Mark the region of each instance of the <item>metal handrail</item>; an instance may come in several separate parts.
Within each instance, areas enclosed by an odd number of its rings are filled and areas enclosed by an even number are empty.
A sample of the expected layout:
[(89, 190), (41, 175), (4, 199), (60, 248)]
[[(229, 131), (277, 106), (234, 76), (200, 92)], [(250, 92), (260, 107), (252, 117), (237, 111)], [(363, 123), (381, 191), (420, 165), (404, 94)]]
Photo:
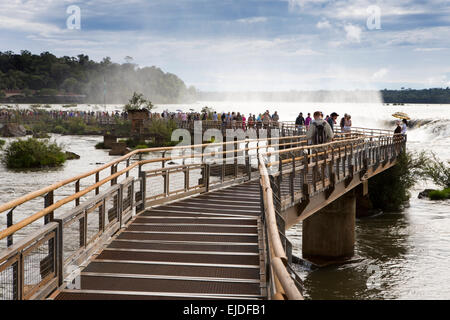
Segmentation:
[[(117, 184), (118, 178), (126, 174), (129, 182), (119, 181), (120, 187), (112, 187), (98, 198), (88, 200), (89, 204), (96, 204), (102, 201), (103, 219), (105, 214), (105, 200), (115, 196), (111, 194), (113, 188), (117, 195), (117, 202), (111, 210), (117, 213), (120, 224), (110, 228), (108, 232), (116, 232), (125, 220), (122, 215), (124, 208), (125, 199), (124, 194), (130, 184), (131, 191), (127, 191), (127, 201), (133, 203), (131, 207), (127, 203), (127, 208), (136, 208), (136, 212), (140, 212), (158, 202), (171, 201), (180, 196), (185, 197), (195, 193), (208, 192), (210, 184), (216, 187), (223, 187), (227, 183), (234, 183), (238, 181), (253, 180), (251, 172), (252, 168), (250, 162), (254, 156), (258, 159), (261, 185), (263, 190), (262, 195), (264, 203), (264, 213), (263, 217), (264, 231), (267, 236), (268, 255), (266, 260), (270, 262), (270, 268), (268, 276), (275, 292), (270, 292), (270, 298), (277, 299), (303, 299), (301, 294), (290, 274), (293, 271), (289, 269), (288, 258), (289, 254), (285, 249), (279, 233), (285, 231), (278, 229), (277, 220), (277, 214), (274, 203), (274, 194), (268, 172), (268, 165), (264, 160), (264, 155), (268, 154), (265, 149), (270, 147), (285, 146), (290, 146), (289, 151), (299, 148), (294, 146), (305, 143), (304, 136), (293, 136), (289, 137), (272, 138), (269, 140), (280, 139), (287, 139), (287, 143), (270, 144), (249, 148), (247, 144), (241, 147), (244, 142), (259, 141), (265, 141), (270, 139), (251, 139), (222, 143), (166, 148), (157, 148), (137, 150), (112, 162), (111, 169), (111, 175), (100, 181), (97, 174), (95, 183), (80, 191), (79, 184), (80, 178), (72, 178), (72, 182), (78, 181), (75, 193), (53, 204), (53, 193), (51, 202), (45, 202), (45, 208), (0, 232), (0, 240), (13, 235), (18, 231), (45, 216), (47, 222), (56, 222), (61, 223), (61, 217), (52, 221), (53, 211), (74, 200), (77, 201), (76, 213), (78, 218), (86, 226), (87, 222), (87, 210), (83, 209), (84, 201), (81, 207), (78, 199), (84, 195), (110, 182), (112, 186)], [(228, 180), (224, 180), (225, 164), (217, 164), (222, 167), (221, 181), (209, 183), (209, 179), (211, 175), (210, 164), (202, 160), (201, 164), (185, 164), (174, 167), (154, 169), (150, 171), (143, 171), (141, 167), (148, 163), (163, 161), (163, 167), (165, 161), (211, 155), (219, 153), (226, 154), (234, 152), (234, 173), (230, 175), (226, 173)], [(202, 153), (195, 155), (168, 157), (146, 160), (140, 160), (132, 163), (128, 162), (132, 156), (141, 152), (146, 152), (158, 150), (167, 151), (177, 149), (191, 149), (201, 146), (224, 146), (228, 144), (239, 144), (239, 148), (231, 151)], [(170, 193), (169, 176), (169, 171), (180, 172), (181, 167), (187, 170), (192, 165), (196, 166), (195, 170), (201, 170), (202, 179), (194, 186), (189, 185), (189, 171), (185, 176), (185, 188), (177, 189)], [(158, 175), (164, 176), (164, 192), (154, 197), (146, 197), (146, 177)], [(365, 139), (369, 144), (378, 143), (371, 140), (375, 137), (373, 130), (371, 135), (360, 135), (355, 139), (349, 139), (337, 142), (339, 144), (345, 144), (346, 149), (355, 147), (355, 141)], [(247, 171), (239, 173), (239, 165), (237, 161), (240, 157), (245, 159)], [(139, 177), (129, 177), (128, 172), (139, 166)], [(125, 168), (117, 172), (117, 164), (124, 159), (128, 160)], [(396, 140), (391, 136), (381, 141), (386, 146)], [(141, 183), (140, 191), (136, 194), (133, 189), (136, 182)], [(86, 246), (78, 252), (84, 256), (90, 253)], [(244, 152), (256, 149), (258, 153), (254, 155)], [(64, 262), (57, 262), (58, 268), (65, 267)], [(134, 213), (127, 210), (126, 220)], [(320, 147), (316, 145), (305, 147), (313, 149)], [(82, 231), (86, 232), (87, 226), (80, 230), (80, 237)], [(97, 173), (104, 169), (98, 169), (90, 172)], [(61, 277), (65, 272), (59, 271), (58, 276)], [(85, 177), (93, 174), (89, 173), (81, 176)], [(61, 252), (56, 255), (61, 259)], [(90, 246), (95, 244), (89, 240)], [(102, 231), (105, 236), (110, 235)], [(28, 195), (34, 195), (40, 191)], [(87, 239), (84, 239), (84, 247)], [(136, 201), (132, 200), (135, 195)], [(241, 151), (243, 155), (238, 155)], [(78, 255), (73, 258), (78, 259)], [(106, 168), (109, 164), (102, 167)], [(129, 198), (131, 193), (133, 197)], [(64, 227), (60, 226), (58, 230)], [(53, 186), (41, 190), (45, 190)], [(58, 189), (56, 188), (48, 192)]]
[[(24, 203), (74, 182), (93, 175), (122, 162), (130, 160), (132, 156), (152, 152), (162, 152), (167, 151), (193, 149), (203, 147), (223, 146), (237, 143), (234, 140), (229, 142), (215, 143), (210, 143), (184, 146), (166, 147), (152, 148), (135, 150), (98, 168), (83, 174), (64, 180), (39, 190), (30, 193), (7, 203), (0, 205), (0, 214), (8, 210), (16, 207)], [(284, 137), (252, 139), (248, 139), (237, 141), (239, 143), (243, 143), (278, 140), (282, 140), (299, 138), (303, 138), (306, 136), (291, 136), (287, 137)], [(175, 160), (169, 156), (168, 158), (160, 158), (153, 162), (165, 161), (164, 160), (168, 161)]]
[(263, 159), (262, 154), (259, 154), (261, 183), (263, 196), (265, 206), (265, 225), (268, 237), (268, 241), (271, 257), (270, 259), (272, 268), (274, 272), (272, 280), (277, 290), (274, 295), (276, 297), (282, 297), (286, 296), (288, 300), (304, 300), (294, 281), (291, 277), (286, 267), (288, 260), (279, 235), (278, 227), (276, 221), (276, 215), (273, 202), (273, 193), (270, 184), (268, 172)]

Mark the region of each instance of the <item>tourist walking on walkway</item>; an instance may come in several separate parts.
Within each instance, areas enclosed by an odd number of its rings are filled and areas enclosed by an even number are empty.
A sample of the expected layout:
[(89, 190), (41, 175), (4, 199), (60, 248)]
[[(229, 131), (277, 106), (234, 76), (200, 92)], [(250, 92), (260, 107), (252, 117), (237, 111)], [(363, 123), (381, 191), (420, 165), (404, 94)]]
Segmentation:
[(306, 130), (308, 131), (310, 127), (311, 122), (312, 120), (311, 115), (309, 112), (306, 119), (305, 118), (305, 122)]
[(271, 122), (271, 119), (270, 114), (268, 109), (264, 114), (263, 117), (262, 122), (263, 120), (264, 128), (267, 129), (268, 129)]
[(402, 121), (402, 125), (401, 134), (405, 136), (406, 136), (407, 132), (407, 125), (408, 123), (406, 119), (403, 119)]
[(310, 141), (312, 145), (325, 143), (329, 142), (333, 139), (334, 135), (333, 131), (330, 126), (321, 116), (321, 112), (314, 112), (314, 122), (310, 126), (306, 136), (309, 142)]
[(343, 131), (345, 132), (343, 133), (347, 133), (346, 134), (351, 132), (352, 123), (351, 118), (350, 114), (349, 116), (348, 114), (346, 118), (345, 118)]
[(348, 115), (345, 113), (343, 117), (344, 118), (341, 118), (340, 124), (341, 132), (344, 132), (345, 122), (346, 119)]
[(302, 113), (300, 113), (298, 117), (296, 119), (295, 126), (296, 124), (297, 134), (301, 134), (303, 127), (305, 124), (305, 120)]
[(272, 120), (274, 124), (274, 126), (278, 128), (279, 116), (276, 110), (275, 112), (272, 116)]
[(333, 131), (334, 131), (334, 124), (338, 123), (336, 121), (339, 116), (336, 112), (334, 112), (329, 116), (331, 117), (328, 117), (327, 121)]
[(242, 128), (245, 132), (246, 130), (246, 120), (247, 120), (244, 114), (242, 114)]
[(402, 122), (402, 128), (401, 133), (405, 139), (406, 141), (407, 133), (407, 125), (408, 123), (406, 119), (403, 119)]
[(397, 134), (401, 134), (402, 132), (402, 130), (401, 121), (396, 121), (396, 125), (397, 125), (395, 130), (394, 131), (395, 136)]
[[(312, 145), (317, 145), (324, 144), (330, 142), (334, 138), (334, 134), (328, 122), (325, 121), (321, 112), (317, 111), (314, 114), (314, 120), (311, 124), (309, 129), (306, 135), (308, 142)], [(320, 172), (319, 172), (317, 177), (317, 172), (313, 169), (313, 174), (317, 180), (322, 180), (322, 176)], [(327, 150), (327, 146), (322, 148), (316, 148), (315, 152), (322, 152)], [(328, 166), (325, 166), (326, 170), (325, 171), (325, 177), (329, 177), (328, 170)], [(324, 155), (320, 155), (317, 160), (321, 160), (325, 159)], [(311, 153), (311, 148), (307, 150)]]

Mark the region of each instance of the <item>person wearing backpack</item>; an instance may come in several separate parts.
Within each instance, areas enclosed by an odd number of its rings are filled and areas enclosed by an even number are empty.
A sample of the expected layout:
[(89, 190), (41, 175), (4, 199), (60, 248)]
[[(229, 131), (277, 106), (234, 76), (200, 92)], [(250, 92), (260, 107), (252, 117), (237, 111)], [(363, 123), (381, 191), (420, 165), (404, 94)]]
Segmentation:
[(307, 139), (310, 140), (312, 145), (325, 143), (329, 142), (333, 139), (334, 135), (333, 131), (329, 123), (322, 119), (320, 112), (314, 112), (314, 120), (311, 124), (309, 129), (307, 133)]
[[(329, 123), (324, 120), (322, 113), (317, 111), (313, 114), (314, 120), (311, 124), (306, 136), (311, 145), (318, 145), (327, 143), (331, 141), (334, 137), (334, 133)], [(320, 170), (317, 171), (313, 171), (313, 175), (315, 175), (317, 181), (322, 180), (322, 174)], [(316, 149), (317, 152), (326, 151), (327, 147), (317, 148)], [(328, 168), (326, 166), (325, 173), (325, 178), (328, 178), (329, 176)], [(317, 160), (323, 160), (326, 158), (322, 155), (320, 155)]]

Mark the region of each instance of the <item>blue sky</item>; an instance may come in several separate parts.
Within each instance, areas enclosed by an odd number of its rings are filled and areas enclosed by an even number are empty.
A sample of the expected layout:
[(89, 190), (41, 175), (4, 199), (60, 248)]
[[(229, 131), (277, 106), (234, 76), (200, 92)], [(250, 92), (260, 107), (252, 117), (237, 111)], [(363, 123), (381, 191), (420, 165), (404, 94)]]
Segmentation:
[[(98, 61), (107, 56), (116, 62), (124, 62), (125, 56), (131, 56), (139, 66), (156, 66), (178, 75), (189, 85), (193, 85), (202, 90), (301, 90), (328, 89), (362, 89), (448, 87), (450, 82), (450, 0), (356, 0), (352, 1), (336, 0), (153, 0), (0, 0), (0, 51), (18, 51), (26, 49), (36, 53), (49, 51), (59, 56), (85, 54)], [(81, 9), (81, 30), (69, 30), (65, 22), (69, 16), (66, 11), (71, 4)], [(369, 29), (367, 23), (372, 11), (368, 12), (370, 6), (379, 8), (381, 29)]]

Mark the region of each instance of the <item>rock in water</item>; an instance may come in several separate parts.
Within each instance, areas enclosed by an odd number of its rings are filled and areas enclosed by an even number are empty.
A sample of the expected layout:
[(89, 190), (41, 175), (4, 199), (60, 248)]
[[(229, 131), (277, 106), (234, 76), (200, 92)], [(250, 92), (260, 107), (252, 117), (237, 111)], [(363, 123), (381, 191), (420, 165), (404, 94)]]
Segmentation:
[(112, 143), (112, 150), (108, 154), (112, 156), (125, 155), (132, 151), (129, 149), (125, 143)]
[(69, 160), (75, 160), (80, 159), (80, 156), (72, 152), (67, 152), (66, 150), (65, 155), (66, 153), (66, 159)]
[(6, 137), (22, 137), (26, 136), (27, 133), (25, 128), (21, 125), (17, 124), (7, 124), (5, 125), (4, 125), (1, 131), (1, 136)]
[(39, 133), (34, 133), (33, 136), (33, 138), (40, 139), (47, 139), (51, 137), (46, 133), (44, 132), (37, 132)]
[(431, 192), (436, 190), (430, 189), (425, 189), (425, 190), (419, 193), (418, 198), (421, 199), (425, 198), (429, 198), (430, 191)]

